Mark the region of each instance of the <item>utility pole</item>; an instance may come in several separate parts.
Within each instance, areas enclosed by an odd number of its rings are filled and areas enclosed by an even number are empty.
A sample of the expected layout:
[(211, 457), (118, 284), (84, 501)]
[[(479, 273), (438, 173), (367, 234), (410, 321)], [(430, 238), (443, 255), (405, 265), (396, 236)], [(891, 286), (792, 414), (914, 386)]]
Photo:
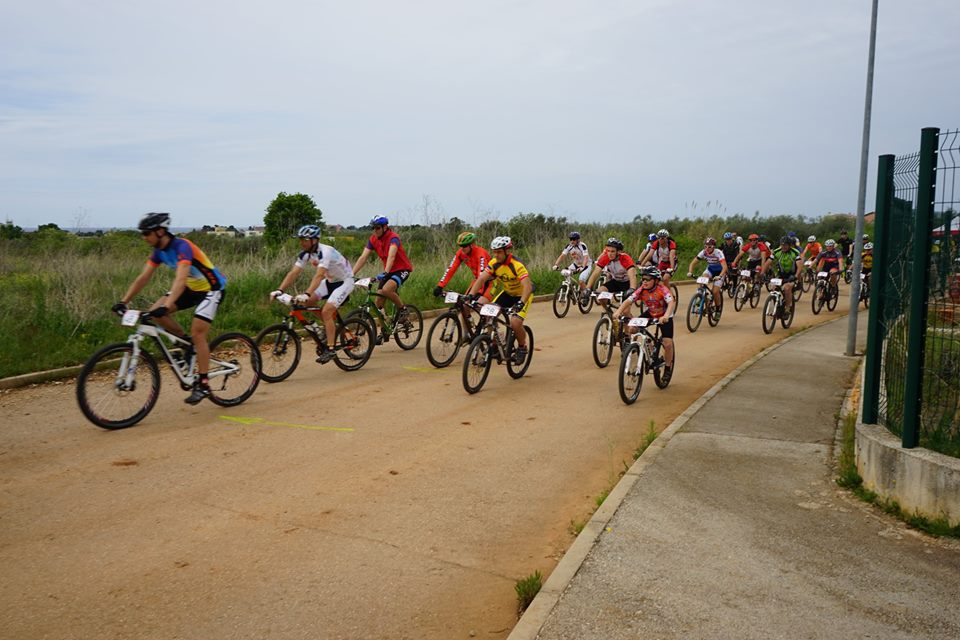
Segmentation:
[(852, 259), (855, 265), (851, 282), (850, 305), (846, 351), (847, 356), (855, 356), (856, 348), (859, 297), (861, 286), (860, 276), (861, 270), (860, 257), (862, 253), (865, 207), (871, 113), (872, 107), (873, 77), (875, 53), (878, 0), (873, 0), (871, 21), (866, 90), (862, 144), (859, 189), (853, 254)]

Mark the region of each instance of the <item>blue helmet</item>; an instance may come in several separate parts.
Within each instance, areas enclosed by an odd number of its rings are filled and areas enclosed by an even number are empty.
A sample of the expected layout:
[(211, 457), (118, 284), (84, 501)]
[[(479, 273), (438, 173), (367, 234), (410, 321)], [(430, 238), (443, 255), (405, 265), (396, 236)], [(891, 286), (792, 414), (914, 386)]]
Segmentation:
[(648, 241), (651, 242), (656, 241), (657, 239), (657, 235), (656, 233), (652, 233), (648, 235)]
[(580, 240), (581, 236), (579, 232), (577, 231), (571, 231), (568, 236), (570, 240)]
[(321, 233), (320, 226), (309, 224), (300, 227), (295, 237), (302, 238), (316, 239), (320, 237)]
[(379, 215), (372, 217), (370, 224), (371, 227), (376, 226), (388, 226), (389, 222), (387, 217)]
[(726, 240), (732, 239), (734, 237), (732, 233), (730, 232), (725, 232), (723, 235), (723, 239)]

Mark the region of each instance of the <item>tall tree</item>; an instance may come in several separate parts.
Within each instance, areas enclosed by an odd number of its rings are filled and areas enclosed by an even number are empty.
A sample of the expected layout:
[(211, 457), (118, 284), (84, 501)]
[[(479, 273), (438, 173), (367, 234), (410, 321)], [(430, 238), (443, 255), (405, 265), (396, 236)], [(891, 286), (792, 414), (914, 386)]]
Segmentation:
[(265, 240), (271, 244), (278, 244), (295, 233), (300, 226), (308, 224), (323, 226), (322, 212), (316, 205), (311, 197), (302, 193), (290, 194), (281, 191), (267, 208), (264, 220), (265, 229), (264, 234)]

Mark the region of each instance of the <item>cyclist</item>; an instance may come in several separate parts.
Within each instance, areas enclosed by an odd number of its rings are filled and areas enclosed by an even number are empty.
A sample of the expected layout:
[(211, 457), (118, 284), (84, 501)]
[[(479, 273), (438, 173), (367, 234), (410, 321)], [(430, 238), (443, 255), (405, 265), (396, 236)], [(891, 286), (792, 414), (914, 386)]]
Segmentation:
[(761, 242), (758, 234), (754, 233), (749, 235), (748, 242), (744, 244), (741, 251), (733, 263), (733, 267), (736, 269), (741, 260), (745, 257), (747, 258), (747, 268), (753, 274), (758, 270), (767, 256), (769, 256), (770, 252), (766, 244)]
[[(630, 308), (635, 303), (643, 303), (642, 317), (654, 318), (660, 328), (660, 332), (664, 349), (664, 359), (666, 363), (664, 370), (664, 380), (669, 382), (674, 364), (673, 341), (673, 324), (672, 320), (676, 309), (676, 301), (673, 297), (670, 288), (661, 283), (661, 273), (656, 267), (646, 266), (641, 269), (641, 286), (634, 291), (620, 306), (613, 314), (614, 318), (622, 316), (630, 317)], [(628, 333), (634, 333), (628, 325), (626, 329)]]
[(868, 286), (870, 281), (870, 274), (872, 270), (874, 256), (873, 255), (873, 250), (874, 246), (872, 242), (866, 242), (863, 246), (863, 251), (861, 255), (861, 273), (864, 274), (864, 281)]
[(764, 234), (760, 234), (759, 237), (760, 244), (765, 245), (768, 255), (772, 250), (771, 244), (767, 241), (767, 237)]
[(285, 289), (294, 283), (307, 265), (315, 266), (316, 270), (305, 292), (296, 296), (296, 301), (303, 304), (324, 302), (320, 315), (325, 327), (326, 341), (316, 361), (322, 364), (333, 360), (336, 335), (335, 319), (338, 310), (347, 300), (354, 287), (354, 277), (353, 270), (348, 260), (337, 250), (331, 246), (320, 243), (321, 230), (319, 226), (309, 224), (301, 227), (295, 236), (299, 239), (301, 250), (295, 262), (280, 284), (278, 288), (270, 293), (271, 300), (283, 294)]
[(569, 241), (555, 261), (553, 269), (558, 271), (561, 262), (568, 258), (573, 263), (571, 268), (579, 272), (578, 278), (580, 291), (583, 292), (586, 288), (586, 284), (592, 269), (592, 262), (589, 256), (589, 252), (586, 244), (581, 241), (581, 237), (579, 231), (573, 231), (569, 233)]
[(645, 246), (639, 254), (636, 260), (636, 265), (642, 265), (647, 263), (651, 258), (654, 248), (654, 244), (658, 239), (656, 233), (651, 233), (648, 237), (648, 241)]
[(662, 282), (665, 286), (669, 286), (672, 275), (676, 268), (677, 264), (677, 247), (676, 242), (671, 239), (668, 230), (662, 229), (657, 232), (657, 241), (653, 248), (653, 253), (648, 259), (652, 265), (657, 267), (661, 273)]
[(724, 255), (725, 260), (728, 266), (727, 278), (732, 282), (731, 286), (735, 286), (739, 277), (739, 273), (733, 269), (732, 264), (736, 259), (740, 252), (740, 246), (737, 242), (735, 232), (725, 232), (723, 235), (723, 243), (721, 243), (720, 248)]
[(846, 230), (841, 230), (837, 242), (840, 246), (840, 250), (843, 256), (848, 263), (853, 254), (854, 241), (850, 238), (849, 238)]
[(836, 286), (840, 273), (845, 269), (845, 258), (837, 248), (837, 243), (831, 239), (827, 239), (824, 244), (824, 250), (819, 254), (817, 264), (817, 271), (828, 271), (830, 284)]
[(810, 235), (807, 240), (807, 242), (800, 257), (804, 260), (808, 259), (815, 262), (822, 250), (822, 246), (817, 240), (816, 236)]
[[(413, 267), (406, 255), (399, 237), (389, 226), (388, 218), (384, 216), (374, 216), (370, 222), (373, 232), (360, 256), (355, 263), (353, 271), (357, 275), (365, 264), (369, 255), (374, 252), (379, 256), (384, 265), (384, 271), (377, 275), (379, 293), (394, 303), (396, 310), (395, 319), (400, 320), (406, 307), (398, 294), (399, 289), (409, 277)], [(385, 303), (384, 298), (378, 296), (375, 300), (376, 306), (382, 310)]]
[[(211, 324), (224, 297), (227, 280), (199, 247), (189, 240), (170, 233), (170, 214), (162, 212), (153, 212), (142, 215), (138, 227), (144, 239), (153, 250), (142, 271), (112, 310), (117, 313), (124, 313), (127, 305), (148, 283), (158, 266), (165, 264), (176, 271), (170, 290), (150, 307), (158, 324), (171, 333), (191, 341), (196, 354), (198, 377), (190, 396), (184, 400), (189, 404), (196, 404), (210, 396), (209, 381), (209, 347), (207, 339)], [(196, 306), (191, 323), (190, 338), (186, 337), (184, 330), (169, 314)]]
[[(442, 295), (443, 289), (453, 277), (461, 264), (466, 264), (474, 276), (467, 288), (468, 293), (476, 280), (490, 262), (491, 258), (487, 250), (476, 245), (476, 233), (465, 231), (458, 235), (456, 242), (459, 247), (445, 272), (433, 291), (434, 296)], [(466, 331), (463, 339), (466, 344), (472, 337), (473, 330), (469, 311), (465, 308), (460, 310), (465, 322)], [(489, 286), (482, 291), (482, 295), (489, 297)]]
[(691, 262), (688, 271), (687, 277), (692, 278), (694, 274), (693, 271), (700, 260), (704, 260), (707, 264), (707, 269), (703, 275), (708, 275), (713, 280), (712, 287), (714, 302), (714, 310), (719, 311), (721, 307), (721, 299), (720, 301), (721, 290), (718, 281), (722, 282), (727, 273), (727, 266), (724, 252), (717, 249), (716, 244), (716, 240), (712, 237), (707, 237), (704, 242), (704, 249), (695, 256)]
[[(599, 287), (598, 291), (603, 292), (608, 291), (612, 293), (624, 292), (636, 288), (636, 265), (630, 256), (624, 252), (624, 245), (619, 239), (612, 237), (606, 241), (604, 252), (595, 263), (600, 268), (593, 272), (588, 283), (588, 288), (592, 290), (601, 272), (606, 271), (609, 277), (605, 284)], [(600, 301), (606, 307), (606, 301)]]
[(533, 284), (524, 265), (512, 255), (513, 244), (510, 236), (495, 237), (491, 244), (493, 258), (472, 285), (469, 294), (483, 304), (491, 301), (480, 293), (489, 282), (496, 280), (501, 284), (501, 290), (492, 300), (503, 308), (511, 308), (510, 325), (519, 345), (514, 354), (514, 360), (518, 365), (523, 363), (527, 357), (526, 333), (522, 327), (532, 300)]
[(783, 236), (780, 240), (780, 246), (772, 252), (765, 262), (763, 267), (765, 272), (776, 268), (777, 276), (783, 280), (782, 290), (783, 288), (785, 307), (788, 313), (793, 309), (793, 289), (798, 281), (800, 273), (801, 257), (793, 239), (788, 236)]

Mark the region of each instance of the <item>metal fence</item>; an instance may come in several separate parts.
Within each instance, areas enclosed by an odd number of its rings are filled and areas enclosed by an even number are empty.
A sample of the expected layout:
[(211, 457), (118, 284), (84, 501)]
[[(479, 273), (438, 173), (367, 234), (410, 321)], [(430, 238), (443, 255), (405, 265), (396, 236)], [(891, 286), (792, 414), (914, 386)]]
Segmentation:
[(960, 237), (960, 194), (957, 181), (960, 164), (960, 131), (922, 130), (920, 151), (906, 156), (881, 156), (878, 171), (874, 267), (870, 275), (871, 287), (864, 394), (864, 422), (879, 422), (901, 437), (904, 447), (921, 446), (960, 457), (960, 266), (957, 241)]

